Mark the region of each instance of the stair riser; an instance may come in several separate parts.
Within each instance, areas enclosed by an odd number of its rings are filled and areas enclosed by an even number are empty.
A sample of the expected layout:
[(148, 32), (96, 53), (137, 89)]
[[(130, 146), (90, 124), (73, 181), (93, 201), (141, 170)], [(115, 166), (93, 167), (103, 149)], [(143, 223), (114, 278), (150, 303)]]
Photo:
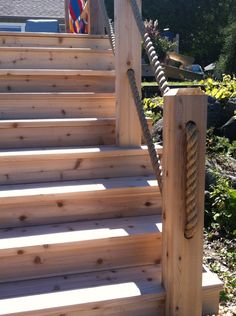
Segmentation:
[(63, 37), (63, 35), (56, 35), (40, 34), (40, 36), (32, 34), (19, 34), (15, 35), (11, 34), (7, 35), (1, 34), (0, 45), (4, 47), (33, 47), (31, 46), (38, 47), (53, 47), (76, 48), (80, 48), (103, 49), (110, 49), (111, 47), (110, 43), (108, 38), (89, 38), (85, 36), (81, 37), (82, 36), (69, 36)]
[(138, 296), (136, 297), (124, 299), (110, 301), (93, 303), (89, 304), (82, 304), (78, 306), (75, 305), (73, 306), (56, 308), (44, 310), (39, 310), (27, 312), (8, 314), (2, 314), (2, 316), (67, 316), (107, 316), (148, 316), (164, 316), (164, 298), (160, 299), (158, 295), (151, 294), (149, 295), (143, 295), (143, 297)]
[(131, 190), (126, 189), (123, 193), (117, 193), (109, 194), (105, 191), (91, 194), (86, 196), (82, 194), (60, 195), (49, 196), (27, 197), (0, 199), (0, 228), (19, 227), (67, 222), (71, 221), (88, 220), (134, 216), (161, 214), (162, 204), (160, 195), (156, 189), (142, 190), (135, 189)]
[(137, 235), (104, 239), (92, 241), (76, 242), (67, 244), (49, 245), (45, 245), (16, 249), (1, 250), (0, 257), (0, 278), (1, 282), (18, 280), (22, 280), (66, 274), (87, 272), (118, 268), (152, 264), (159, 263), (161, 259), (161, 237), (160, 233), (153, 234)]
[(219, 286), (212, 289), (203, 289), (203, 316), (212, 315), (216, 315), (218, 314), (219, 306), (219, 301), (220, 293), (222, 290)]
[[(0, 131), (1, 135), (0, 144), (0, 149), (8, 149), (31, 148), (55, 147), (78, 146), (91, 146), (114, 145), (116, 144), (116, 135), (115, 118), (102, 121), (92, 120), (85, 122), (64, 122), (60, 121), (54, 122), (44, 122), (40, 123), (36, 121), (26, 122), (4, 122), (0, 123)], [(151, 130), (151, 120), (148, 120), (149, 127)], [(146, 144), (144, 139), (142, 136), (142, 144)], [(145, 165), (141, 168), (145, 170)]]
[(115, 117), (115, 102), (114, 98), (85, 98), (65, 96), (53, 96), (47, 95), (43, 97), (38, 94), (24, 97), (17, 95), (16, 99), (12, 94), (7, 98), (2, 95), (0, 101), (0, 119), (31, 119), (35, 118), (39, 119), (56, 118), (83, 118), (90, 117), (104, 118)]
[(60, 147), (73, 146), (85, 146), (108, 145), (115, 145), (115, 128), (114, 123), (107, 123), (96, 125), (96, 122), (91, 122), (91, 124), (85, 126), (81, 125), (67, 126), (69, 127), (57, 125), (59, 126), (37, 127), (24, 127), (18, 126), (11, 128), (4, 128), (0, 129), (1, 135), (0, 148), (4, 149), (15, 148)]
[(83, 52), (67, 50), (57, 51), (50, 51), (49, 47), (47, 51), (42, 51), (32, 50), (28, 49), (23, 51), (11, 48), (9, 49), (0, 49), (0, 61), (1, 59), (0, 68), (3, 69), (70, 69), (77, 69), (84, 70), (88, 69), (99, 70), (114, 70), (114, 56), (112, 51), (95, 52)]
[(0, 79), (0, 92), (92, 92), (114, 92), (115, 80), (114, 76), (103, 76), (75, 75), (46, 75), (34, 75), (36, 76), (28, 75), (2, 75)]
[(57, 181), (76, 180), (99, 178), (106, 178), (132, 176), (147, 176), (152, 175), (153, 171), (149, 156), (147, 155), (131, 156), (125, 156), (120, 157), (114, 156), (109, 157), (81, 158), (79, 155), (71, 159), (69, 156), (60, 159), (56, 156), (36, 158), (32, 157), (11, 158), (9, 162), (4, 162), (4, 159), (0, 159), (0, 184), (20, 184)]

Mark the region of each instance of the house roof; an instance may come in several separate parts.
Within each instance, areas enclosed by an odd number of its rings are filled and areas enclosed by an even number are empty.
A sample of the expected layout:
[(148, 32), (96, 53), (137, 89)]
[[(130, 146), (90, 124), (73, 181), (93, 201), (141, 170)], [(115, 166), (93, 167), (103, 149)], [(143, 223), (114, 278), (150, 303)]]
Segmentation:
[(64, 18), (64, 0), (7, 0), (0, 0), (0, 16), (3, 17), (43, 17), (60, 18)]

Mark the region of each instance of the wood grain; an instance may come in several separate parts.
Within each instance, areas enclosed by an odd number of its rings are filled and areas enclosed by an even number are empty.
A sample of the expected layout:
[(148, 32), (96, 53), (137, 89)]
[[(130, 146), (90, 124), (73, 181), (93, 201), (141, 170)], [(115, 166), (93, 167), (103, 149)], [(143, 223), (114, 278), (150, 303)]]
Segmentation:
[[(115, 3), (115, 23), (116, 45), (115, 64), (116, 62), (116, 102), (117, 114), (116, 112), (117, 125), (116, 134), (117, 144), (121, 146), (136, 146), (141, 144), (141, 130), (131, 90), (129, 84), (127, 73), (128, 68), (133, 68), (135, 71), (137, 86), (141, 88), (141, 38), (128, 0), (117, 0)], [(139, 0), (138, 3), (141, 8), (141, 1)]]
[[(160, 262), (161, 256), (161, 216), (144, 216), (142, 217), (116, 219), (87, 222), (69, 223), (25, 228), (23, 233), (21, 228), (0, 231), (0, 278), (1, 282), (44, 277), (72, 273), (80, 273), (92, 271), (97, 271), (105, 269), (153, 264)], [(21, 266), (20, 275), (17, 267)]]
[(105, 35), (93, 35), (81, 34), (45, 33), (33, 33), (27, 32), (23, 33), (5, 32), (1, 32), (0, 45), (3, 47), (57, 47), (78, 48), (104, 49), (110, 49), (110, 43), (108, 37)]
[[(127, 176), (145, 176), (152, 175), (153, 172), (148, 152), (145, 146), (135, 149), (126, 149), (122, 148), (101, 146), (92, 148), (67, 148), (26, 150), (26, 149), (14, 151), (0, 151), (0, 184), (6, 184), (48, 182), (99, 178), (104, 177), (109, 178)], [(161, 151), (159, 147), (159, 152)]]
[[(164, 136), (163, 163), (164, 167), (163, 174), (164, 191), (163, 195), (163, 282), (167, 292), (166, 307), (166, 313), (168, 316), (175, 315), (187, 316), (192, 315), (200, 316), (202, 312), (202, 298), (201, 289), (202, 263), (203, 251), (202, 247), (203, 241), (204, 194), (205, 152), (206, 119), (207, 105), (207, 98), (200, 89), (177, 89), (169, 91), (165, 97), (164, 116)], [(186, 167), (185, 130), (186, 123), (190, 121), (195, 122), (199, 131), (198, 162), (198, 189), (197, 196), (198, 222), (197, 231), (192, 239), (185, 239), (184, 235), (185, 219), (185, 171)]]

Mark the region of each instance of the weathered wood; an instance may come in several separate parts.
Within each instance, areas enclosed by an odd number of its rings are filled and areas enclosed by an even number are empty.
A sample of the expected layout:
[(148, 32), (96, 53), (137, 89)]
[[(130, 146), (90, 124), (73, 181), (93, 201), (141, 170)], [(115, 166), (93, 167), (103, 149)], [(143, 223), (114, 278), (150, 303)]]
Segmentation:
[(104, 18), (101, 11), (99, 3), (100, 0), (89, 0), (89, 19), (88, 23), (89, 29), (89, 34), (97, 34), (101, 35), (105, 34), (105, 31)]
[(65, 30), (68, 34), (70, 32), (69, 25), (69, 0), (64, 0), (65, 14)]
[[(202, 294), (201, 290), (202, 282), (202, 256), (204, 204), (204, 185), (205, 151), (206, 117), (207, 109), (207, 98), (200, 89), (178, 89), (170, 91), (165, 97), (164, 116), (164, 140), (163, 163), (164, 167), (163, 174), (163, 252), (163, 283), (167, 293), (166, 304), (166, 315), (171, 316), (200, 316), (202, 313)], [(198, 168), (197, 201), (198, 218), (197, 231), (192, 239), (186, 239), (184, 235), (184, 231), (186, 216), (185, 196), (186, 184), (185, 178), (186, 174), (186, 145), (185, 134), (186, 124), (190, 121), (195, 122), (199, 132), (198, 153)]]
[[(141, 38), (128, 0), (115, 0), (115, 22), (116, 44), (116, 53), (115, 57), (116, 65), (116, 82), (117, 116), (117, 144), (123, 146), (133, 146), (140, 145), (141, 139), (141, 133), (140, 126), (131, 90), (129, 84), (127, 73), (128, 68), (133, 68), (135, 71), (137, 86), (141, 88)], [(141, 8), (141, 1), (139, 0), (138, 3)]]

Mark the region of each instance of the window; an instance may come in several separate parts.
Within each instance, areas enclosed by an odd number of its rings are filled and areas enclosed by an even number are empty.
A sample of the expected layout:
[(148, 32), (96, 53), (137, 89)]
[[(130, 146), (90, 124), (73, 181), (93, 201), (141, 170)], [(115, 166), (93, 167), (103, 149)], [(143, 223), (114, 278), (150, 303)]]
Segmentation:
[(4, 32), (25, 32), (25, 23), (0, 23), (0, 33), (1, 31)]

